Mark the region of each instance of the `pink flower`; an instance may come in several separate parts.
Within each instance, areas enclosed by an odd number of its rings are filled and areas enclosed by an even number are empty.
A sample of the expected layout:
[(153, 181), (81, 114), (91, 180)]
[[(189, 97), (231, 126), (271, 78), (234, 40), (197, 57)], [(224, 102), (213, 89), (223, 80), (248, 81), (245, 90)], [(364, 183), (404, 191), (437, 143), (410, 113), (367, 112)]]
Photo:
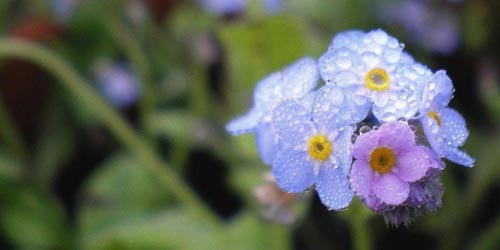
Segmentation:
[(353, 155), (355, 159), (350, 174), (350, 179), (351, 187), (354, 191), (372, 210), (377, 210), (378, 205), (399, 205), (406, 201), (410, 194), (410, 188), (411, 184), (421, 180), (432, 166), (432, 162), (435, 160), (425, 147), (415, 145), (415, 134), (407, 124), (403, 122), (384, 123), (378, 130), (373, 130), (358, 137), (353, 147)]

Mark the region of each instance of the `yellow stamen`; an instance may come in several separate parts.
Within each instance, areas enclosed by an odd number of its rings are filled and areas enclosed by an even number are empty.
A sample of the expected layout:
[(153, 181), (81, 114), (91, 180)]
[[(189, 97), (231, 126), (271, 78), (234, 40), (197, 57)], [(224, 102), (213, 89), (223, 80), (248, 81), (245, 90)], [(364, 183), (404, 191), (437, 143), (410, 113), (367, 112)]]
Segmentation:
[(427, 114), (428, 116), (432, 118), (437, 122), (438, 126), (441, 126), (441, 122), (440, 118), (438, 114), (432, 111), (429, 111)]
[(330, 141), (328, 140), (326, 136), (322, 135), (316, 135), (312, 137), (311, 137), (308, 143), (309, 144), (309, 148), (308, 152), (311, 157), (318, 160), (323, 161), (327, 160), (330, 155), (332, 150), (332, 146)]
[(366, 87), (372, 90), (383, 91), (385, 91), (389, 86), (389, 77), (387, 73), (384, 69), (380, 68), (376, 68), (371, 70), (366, 74), (365, 79), (365, 83)]
[(372, 151), (370, 158), (370, 165), (373, 170), (378, 172), (382, 174), (389, 172), (391, 170), (395, 163), (395, 158), (394, 154), (392, 150), (386, 147), (378, 147)]

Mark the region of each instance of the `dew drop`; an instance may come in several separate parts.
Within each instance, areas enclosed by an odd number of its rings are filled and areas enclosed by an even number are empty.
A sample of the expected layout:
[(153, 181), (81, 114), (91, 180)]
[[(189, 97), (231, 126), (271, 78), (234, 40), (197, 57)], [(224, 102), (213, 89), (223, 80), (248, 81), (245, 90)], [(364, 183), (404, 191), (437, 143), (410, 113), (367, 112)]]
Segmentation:
[(369, 132), (373, 129), (369, 127), (370, 126), (364, 125), (359, 129), (360, 134), (368, 133)]
[(335, 61), (337, 62), (335, 62), (338, 67), (343, 69), (347, 69), (351, 67), (352, 66), (352, 62), (349, 58), (345, 57), (340, 57)]
[(357, 138), (358, 140), (358, 135), (356, 134), (352, 134), (351, 137), (351, 142), (355, 142), (356, 140)]
[(380, 59), (378, 55), (372, 52), (366, 52), (361, 55), (361, 58), (363, 61), (367, 66), (372, 67), (376, 66), (380, 61)]

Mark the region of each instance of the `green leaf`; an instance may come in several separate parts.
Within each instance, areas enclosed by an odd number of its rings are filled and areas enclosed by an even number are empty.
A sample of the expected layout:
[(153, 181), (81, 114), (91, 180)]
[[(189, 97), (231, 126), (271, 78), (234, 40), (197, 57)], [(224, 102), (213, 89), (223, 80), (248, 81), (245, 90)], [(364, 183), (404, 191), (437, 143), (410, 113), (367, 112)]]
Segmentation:
[(162, 190), (154, 177), (149, 174), (136, 160), (133, 156), (121, 153), (114, 156), (101, 165), (91, 178), (83, 190), (83, 194), (82, 201), (80, 205), (79, 224), (84, 241), (91, 234), (133, 216), (139, 215), (162, 207), (171, 201), (170, 195), (159, 191)]
[(103, 250), (120, 249), (130, 250), (139, 249), (180, 249), (198, 250), (222, 249), (217, 237), (217, 230), (212, 226), (189, 216), (181, 210), (175, 209), (161, 212), (146, 214), (135, 216), (131, 216), (92, 234), (84, 241), (83, 249)]
[(264, 221), (254, 213), (248, 212), (243, 212), (232, 221), (226, 230), (227, 230), (225, 245), (225, 249), (229, 248), (233, 250), (245, 250), (250, 249), (269, 250), (273, 250), (277, 249), (282, 250), (290, 249), (290, 241), (291, 233), (289, 229), (282, 225), (276, 224), (270, 222)]
[(308, 41), (307, 27), (300, 19), (286, 16), (277, 16), (277, 17), (246, 23), (239, 23), (229, 26), (222, 26), (218, 34), (226, 51), (228, 59), (231, 82), (233, 85), (232, 93), (246, 93), (244, 97), (237, 94), (232, 94), (229, 98), (234, 98), (232, 101), (241, 105), (241, 99), (246, 100), (246, 106), (248, 106), (249, 100), (249, 94), (254, 87), (257, 81), (263, 78), (274, 71), (282, 68), (296, 60), (307, 55)]
[(52, 108), (45, 109), (43, 116), (41, 128), (38, 139), (33, 159), (36, 164), (35, 172), (34, 175), (39, 183), (46, 187), (50, 187), (51, 184), (63, 164), (69, 160), (74, 150), (75, 136), (71, 127), (65, 119), (63, 106), (59, 100), (51, 100), (50, 105)]
[(17, 179), (21, 174), (21, 172), (23, 167), (20, 162), (19, 162), (8, 155), (3, 153), (3, 151), (0, 151), (0, 180), (10, 180)]
[(0, 215), (0, 224), (3, 232), (11, 242), (18, 247), (26, 249), (36, 249), (40, 250), (47, 249), (70, 249), (70, 236), (63, 212), (54, 198), (38, 190), (24, 187), (25, 188), (13, 189), (6, 199), (2, 201), (2, 212)]

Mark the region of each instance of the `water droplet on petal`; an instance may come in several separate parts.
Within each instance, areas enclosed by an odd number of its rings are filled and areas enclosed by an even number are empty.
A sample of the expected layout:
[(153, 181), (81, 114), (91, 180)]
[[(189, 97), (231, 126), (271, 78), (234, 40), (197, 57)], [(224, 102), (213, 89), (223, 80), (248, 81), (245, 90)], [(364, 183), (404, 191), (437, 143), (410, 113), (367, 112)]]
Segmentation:
[(365, 126), (362, 126), (359, 130), (360, 133), (363, 134), (371, 131), (372, 130), (369, 126), (363, 125)]

